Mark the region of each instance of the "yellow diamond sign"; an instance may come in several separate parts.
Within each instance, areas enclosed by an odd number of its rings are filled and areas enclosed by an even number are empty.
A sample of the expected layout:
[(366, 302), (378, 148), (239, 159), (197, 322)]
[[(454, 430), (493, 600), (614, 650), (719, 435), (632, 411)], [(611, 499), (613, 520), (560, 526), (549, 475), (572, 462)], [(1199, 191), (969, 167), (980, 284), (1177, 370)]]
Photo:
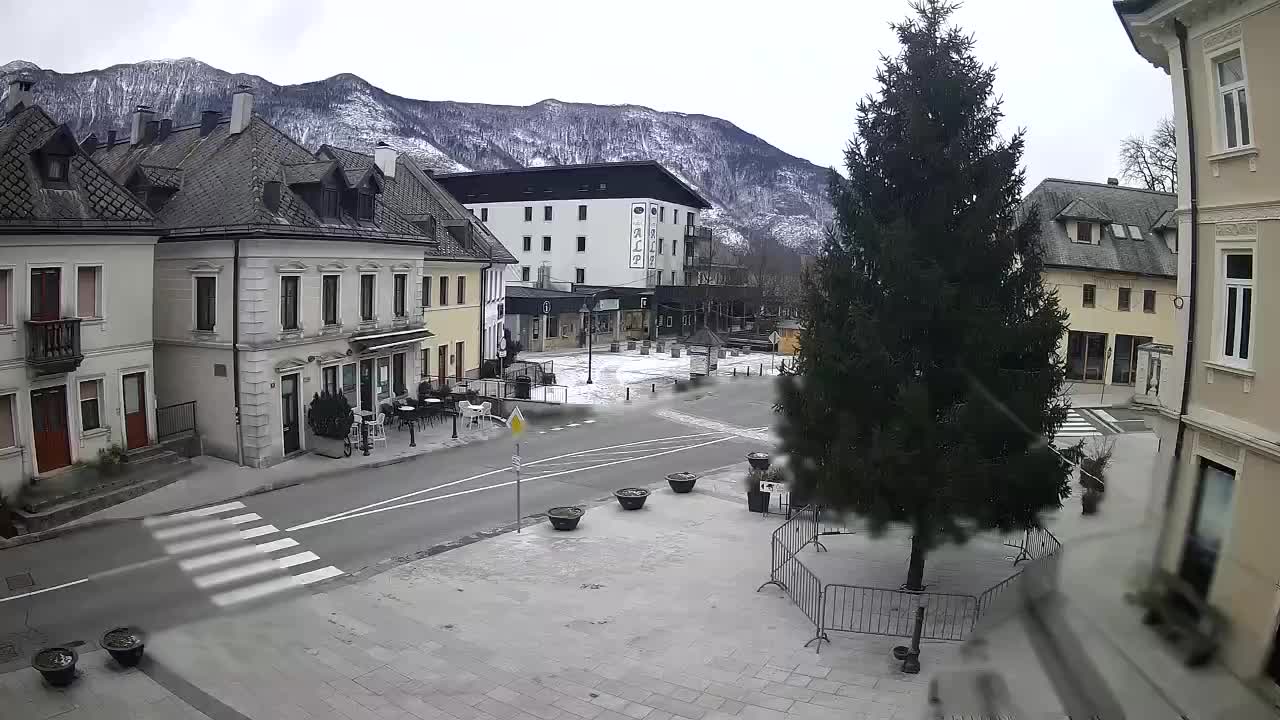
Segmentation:
[(514, 435), (519, 435), (523, 433), (527, 426), (527, 422), (523, 416), (518, 405), (506, 421), (506, 425), (510, 428)]

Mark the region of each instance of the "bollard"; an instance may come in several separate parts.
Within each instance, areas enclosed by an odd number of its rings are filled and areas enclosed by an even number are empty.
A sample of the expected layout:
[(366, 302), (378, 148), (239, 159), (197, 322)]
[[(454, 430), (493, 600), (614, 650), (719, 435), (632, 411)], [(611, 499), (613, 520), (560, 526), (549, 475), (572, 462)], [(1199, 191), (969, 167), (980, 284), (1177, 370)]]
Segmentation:
[(749, 364), (746, 368), (746, 375), (749, 379), (750, 375), (750, 369)]
[(904, 673), (915, 674), (919, 673), (921, 667), (919, 662), (920, 646), (925, 609), (924, 605), (919, 605), (916, 609), (916, 613), (911, 644), (903, 661), (901, 669)]
[(363, 456), (369, 456), (370, 452), (369, 451), (368, 427), (363, 418), (361, 420), (361, 431)]
[(455, 404), (453, 416), (452, 435), (452, 439), (457, 439), (457, 423), (458, 411)]
[(415, 421), (411, 418), (409, 423), (410, 427), (409, 428), (410, 440), (409, 447), (416, 447), (415, 434)]
[(763, 376), (763, 363), (760, 363), (758, 375)]
[(656, 383), (651, 383), (651, 393), (655, 393), (656, 391)]
[(737, 369), (736, 367), (732, 369), (733, 373), (733, 377), (735, 377), (736, 379), (737, 373)]
[(626, 401), (628, 401), (629, 403), (630, 397), (630, 390), (629, 386), (627, 387), (626, 388)]

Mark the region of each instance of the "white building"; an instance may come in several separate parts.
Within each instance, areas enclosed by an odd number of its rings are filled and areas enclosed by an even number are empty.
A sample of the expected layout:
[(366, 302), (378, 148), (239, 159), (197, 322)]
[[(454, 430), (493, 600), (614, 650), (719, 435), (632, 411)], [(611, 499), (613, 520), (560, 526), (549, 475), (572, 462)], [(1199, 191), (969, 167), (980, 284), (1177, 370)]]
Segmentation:
[(557, 286), (580, 285), (634, 288), (694, 284), (692, 273), (686, 274), (687, 257), (694, 257), (698, 241), (710, 242), (710, 232), (699, 226), (699, 214), (712, 206), (699, 194), (655, 161), (643, 161), (560, 166), (436, 175), (435, 179), (476, 215), (518, 259), (507, 269), (507, 283), (537, 283), (540, 267), (549, 267), (550, 281)]
[(156, 435), (152, 335), (152, 280), (156, 233), (153, 214), (92, 161), (65, 125), (58, 125), (32, 101), (28, 80), (10, 82), (0, 125), (0, 496), (12, 502), (28, 478), (69, 468), (72, 464), (96, 459), (97, 450), (114, 445), (133, 450), (154, 444)]

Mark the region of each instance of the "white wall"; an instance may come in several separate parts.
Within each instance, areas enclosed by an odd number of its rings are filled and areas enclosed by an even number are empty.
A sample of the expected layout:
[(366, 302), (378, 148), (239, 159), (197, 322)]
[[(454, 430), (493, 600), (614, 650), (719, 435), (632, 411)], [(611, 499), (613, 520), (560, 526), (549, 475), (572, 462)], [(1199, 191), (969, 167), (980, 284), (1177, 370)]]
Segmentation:
[[(522, 265), (530, 267), (530, 281), (537, 281), (537, 268), (544, 263), (550, 263), (552, 280), (575, 283), (575, 268), (585, 268), (585, 284), (596, 285), (646, 287), (646, 269), (630, 269), (628, 258), (632, 202), (644, 201), (659, 204), (665, 220), (659, 222), (658, 238), (662, 240), (663, 253), (658, 256), (656, 268), (662, 270), (662, 284), (670, 284), (673, 270), (678, 283), (683, 281), (684, 230), (687, 213), (695, 213), (694, 225), (698, 224), (696, 208), (638, 197), (634, 199), (601, 199), (526, 201), (466, 204), (479, 219), (487, 212), (486, 225), (519, 261), (507, 267), (506, 280), (512, 282), (520, 281)], [(587, 237), (586, 252), (576, 252), (578, 236)], [(543, 236), (552, 236), (552, 251), (542, 251)], [(578, 220), (578, 205), (587, 205), (587, 220)], [(544, 206), (552, 206), (553, 220), (544, 221)], [(524, 251), (523, 239), (526, 235), (532, 237), (531, 250)], [(525, 206), (532, 207), (532, 221), (524, 221)]]

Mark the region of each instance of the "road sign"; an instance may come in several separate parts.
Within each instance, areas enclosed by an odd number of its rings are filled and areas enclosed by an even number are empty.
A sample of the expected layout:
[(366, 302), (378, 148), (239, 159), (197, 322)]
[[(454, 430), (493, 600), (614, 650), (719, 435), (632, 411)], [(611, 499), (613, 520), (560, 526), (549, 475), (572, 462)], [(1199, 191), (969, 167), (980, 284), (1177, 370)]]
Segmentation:
[(761, 492), (772, 493), (779, 493), (787, 491), (784, 483), (765, 481), (760, 481), (759, 486)]
[(515, 435), (520, 435), (525, 431), (527, 423), (518, 405), (512, 412), (506, 422), (507, 425)]
[(504, 349), (499, 349), (497, 354), (499, 358), (505, 358), (507, 355), (507, 351)]
[(517, 454), (513, 454), (512, 458), (512, 468), (519, 469), (522, 465), (521, 456)]
[(550, 301), (543, 301), (543, 314), (550, 314), (551, 310)]
[(773, 344), (777, 344), (780, 340), (780, 336), (775, 329), (775, 331), (771, 332), (768, 337), (769, 341)]

